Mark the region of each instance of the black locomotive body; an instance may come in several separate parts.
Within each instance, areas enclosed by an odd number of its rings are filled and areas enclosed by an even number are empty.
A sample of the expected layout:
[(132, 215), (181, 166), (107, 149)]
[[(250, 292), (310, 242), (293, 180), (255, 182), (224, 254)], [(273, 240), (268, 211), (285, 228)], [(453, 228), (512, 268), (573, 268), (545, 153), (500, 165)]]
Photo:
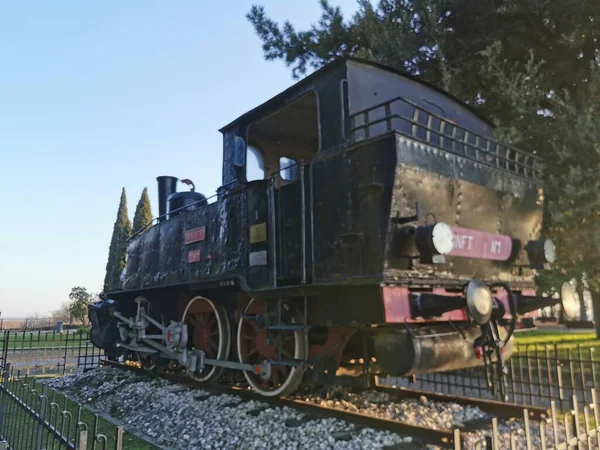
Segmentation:
[[(383, 66), (349, 57), (329, 64), (223, 128), (223, 185), (212, 200), (194, 192), (176, 192), (177, 177), (159, 177), (159, 217), (152, 227), (137, 232), (131, 239), (121, 285), (106, 287), (106, 300), (89, 308), (94, 342), (114, 355), (136, 356), (148, 368), (167, 363), (176, 364), (200, 380), (214, 380), (224, 368), (241, 369), (252, 387), (267, 396), (292, 392), (304, 380), (332, 382), (342, 376), (403, 375), (470, 367), (509, 358), (515, 321), (527, 313), (562, 300), (566, 314), (578, 310), (570, 285), (563, 285), (561, 299), (537, 296), (533, 277), (555, 258), (553, 244), (541, 238), (543, 195), (540, 185), (540, 160), (536, 155), (493, 142), (491, 126), (465, 105), (440, 90)], [(251, 157), (262, 172), (256, 180), (248, 177)]]

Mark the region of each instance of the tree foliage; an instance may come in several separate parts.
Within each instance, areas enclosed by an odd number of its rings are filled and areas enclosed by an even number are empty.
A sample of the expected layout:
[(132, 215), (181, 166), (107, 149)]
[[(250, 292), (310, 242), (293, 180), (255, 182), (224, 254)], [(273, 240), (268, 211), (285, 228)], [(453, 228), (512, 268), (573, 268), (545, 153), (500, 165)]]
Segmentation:
[(93, 296), (83, 287), (78, 286), (74, 287), (69, 295), (71, 302), (69, 306), (69, 312), (72, 317), (81, 321), (84, 322), (87, 315), (87, 311), (88, 305), (92, 302)]
[(68, 324), (72, 323), (73, 316), (71, 313), (71, 304), (65, 302), (57, 309), (51, 312), (50, 317), (52, 323), (54, 324), (59, 321)]
[(600, 110), (600, 3), (594, 0), (402, 0), (358, 0), (358, 11), (349, 20), (326, 0), (321, 0), (322, 14), (318, 22), (305, 31), (297, 31), (290, 22), (279, 24), (269, 18), (263, 7), (254, 5), (247, 16), (262, 41), (265, 59), (285, 61), (295, 77), (303, 76), (311, 68), (318, 68), (339, 56), (352, 55), (382, 63), (415, 75), (448, 91), (479, 110), (496, 125), (495, 134), (499, 140), (536, 152), (544, 157), (545, 232), (557, 241), (558, 259), (555, 270), (540, 277), (542, 287), (557, 286), (558, 278), (585, 278), (593, 290), (600, 293)]
[(110, 290), (120, 287), (120, 276), (126, 264), (126, 257), (127, 241), (132, 232), (132, 225), (128, 215), (126, 193), (124, 187), (121, 194), (120, 202), (111, 240), (104, 284), (104, 290)]
[(152, 216), (151, 205), (149, 197), (147, 188), (144, 188), (139, 201), (136, 207), (133, 222), (133, 226), (132, 228), (133, 232), (136, 232), (152, 223)]

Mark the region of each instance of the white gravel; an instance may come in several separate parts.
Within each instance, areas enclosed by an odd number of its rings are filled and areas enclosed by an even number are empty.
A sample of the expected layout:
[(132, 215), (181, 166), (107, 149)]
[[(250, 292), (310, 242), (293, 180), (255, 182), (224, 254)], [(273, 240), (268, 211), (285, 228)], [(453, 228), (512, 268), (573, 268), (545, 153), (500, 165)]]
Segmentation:
[[(107, 367), (47, 381), (50, 387), (68, 393), (90, 408), (110, 415), (150, 437), (163, 446), (178, 449), (379, 449), (393, 450), (425, 448), (409, 437), (403, 437), (393, 433), (358, 427), (337, 419), (318, 419), (289, 408), (272, 408), (266, 402), (246, 401), (231, 395), (215, 395), (208, 392), (170, 383), (165, 380), (143, 378), (133, 373)], [(324, 406), (401, 421), (433, 429), (452, 429), (476, 422), (486, 429), (467, 433), (463, 449), (474, 449), (478, 441), (491, 434), (491, 417), (476, 407), (440, 402), (430, 402), (427, 398), (396, 400), (385, 392), (368, 391), (357, 394), (345, 388), (335, 387), (320, 395), (310, 394), (296, 395), (298, 399)], [(512, 429), (520, 429), (516, 436), (516, 449), (526, 449), (522, 420), (499, 421), (500, 448), (510, 448), (510, 434)], [(532, 448), (541, 448), (538, 423), (531, 421)], [(552, 426), (547, 426), (547, 441), (549, 448), (553, 441)], [(564, 428), (560, 426), (559, 434), (564, 440)]]
[(431, 402), (425, 397), (421, 397), (419, 400), (409, 399), (398, 400), (386, 392), (371, 390), (355, 394), (345, 387), (329, 388), (326, 396), (296, 396), (295, 398), (320, 405), (383, 418), (405, 422), (436, 430), (451, 430), (462, 426), (471, 421), (487, 419), (491, 421), (491, 417), (476, 407), (459, 405), (455, 403)]
[(317, 419), (303, 420), (305, 415), (289, 408), (272, 408), (265, 402), (243, 401), (238, 397), (229, 395), (212, 395), (208, 392), (174, 384), (158, 379), (148, 380), (131, 373), (112, 368), (104, 368), (47, 381), (50, 387), (70, 394), (84, 405), (122, 420), (128, 425), (147, 435), (163, 446), (181, 449), (357, 449), (397, 449), (418, 448), (410, 445), (413, 439), (388, 432), (377, 431), (372, 429), (359, 429), (353, 425), (337, 419)]

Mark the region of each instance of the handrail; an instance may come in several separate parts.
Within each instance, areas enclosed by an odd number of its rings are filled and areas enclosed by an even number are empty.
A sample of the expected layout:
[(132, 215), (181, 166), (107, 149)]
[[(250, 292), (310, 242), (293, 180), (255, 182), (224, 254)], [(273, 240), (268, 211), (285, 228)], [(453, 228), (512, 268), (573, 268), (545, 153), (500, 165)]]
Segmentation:
[[(460, 125), (454, 123), (443, 117), (425, 110), (413, 102), (401, 97), (397, 97), (367, 108), (351, 115), (351, 127), (349, 131), (352, 141), (357, 142), (356, 131), (363, 131), (365, 138), (370, 138), (369, 127), (385, 122), (387, 131), (395, 130), (404, 135), (437, 147), (444, 151), (462, 156), (491, 167), (500, 168), (525, 177), (535, 179), (540, 176), (541, 171), (538, 165), (542, 160), (540, 156), (503, 144), (498, 143), (488, 137), (482, 136)], [(413, 119), (391, 111), (391, 105), (401, 101), (414, 109)], [(393, 127), (392, 120), (399, 120), (411, 126), (412, 135)], [(369, 113), (385, 107), (384, 116), (369, 122)], [(434, 129), (432, 123), (434, 119), (440, 120), (439, 129)], [(426, 125), (418, 121), (421, 112), (425, 115)], [(417, 129), (426, 134), (425, 138), (417, 137)], [(356, 125), (357, 119), (362, 116), (363, 124)], [(467, 154), (468, 149), (474, 151), (476, 155), (472, 156)], [(434, 143), (433, 134), (438, 136), (438, 143)], [(450, 143), (452, 148), (448, 149), (445, 145), (446, 140)], [(464, 146), (461, 153), (456, 146)], [(514, 157), (510, 158), (510, 152), (514, 152)], [(462, 137), (457, 137), (458, 133), (462, 133)], [(449, 134), (448, 130), (452, 130)], [(494, 165), (491, 161), (495, 161)]]
[[(153, 226), (161, 219), (166, 218), (170, 214), (182, 211), (196, 205), (206, 202), (206, 205), (202, 206), (208, 206), (208, 201), (218, 196), (220, 194), (217, 192), (211, 196), (199, 201), (191, 203), (159, 216), (153, 218), (151, 222), (139, 229), (130, 236), (127, 241), (128, 243), (135, 238)], [(218, 189), (231, 185), (239, 180), (234, 181), (226, 184), (219, 187)]]
[[(151, 222), (136, 231), (128, 238), (127, 242), (129, 242), (137, 237), (156, 224), (161, 219), (166, 218), (170, 214), (182, 211), (191, 207), (197, 205), (201, 203), (207, 202), (207, 204), (202, 206), (208, 206), (208, 201), (218, 196), (219, 195), (218, 190), (236, 183), (240, 180), (235, 180), (223, 185), (218, 188), (216, 193), (211, 196), (199, 201), (191, 203), (159, 216), (153, 218)], [(285, 167), (285, 168), (271, 173), (271, 177), (277, 174), (279, 174), (284, 170), (298, 166), (303, 162), (299, 161)]]
[(473, 135), (495, 143), (513, 151), (527, 155), (541, 161), (543, 158), (534, 154), (506, 144), (497, 143), (491, 139), (485, 137), (473, 132), (473, 131), (451, 122), (446, 118), (430, 112), (424, 109), (415, 103), (402, 97), (398, 96), (390, 100), (382, 102), (351, 115), (351, 119), (358, 115), (380, 108), (388, 104), (394, 103), (398, 101), (401, 101), (410, 105), (421, 111), (446, 123), (452, 126), (460, 129)]

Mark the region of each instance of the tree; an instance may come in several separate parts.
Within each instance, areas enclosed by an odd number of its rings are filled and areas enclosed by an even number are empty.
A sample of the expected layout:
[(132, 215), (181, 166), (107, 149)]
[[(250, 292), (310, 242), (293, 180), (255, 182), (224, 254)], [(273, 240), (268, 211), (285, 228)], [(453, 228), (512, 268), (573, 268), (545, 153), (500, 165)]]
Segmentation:
[(120, 277), (126, 263), (126, 258), (127, 240), (131, 235), (132, 229), (132, 225), (128, 215), (126, 193), (124, 187), (122, 191), (116, 220), (114, 224), (112, 237), (110, 245), (104, 285), (105, 290), (117, 289), (120, 285)]
[(591, 64), (595, 59), (600, 47), (600, 8), (595, 0), (583, 0), (575, 4), (570, 0), (379, 0), (375, 7), (370, 0), (358, 0), (358, 12), (346, 22), (340, 8), (333, 8), (327, 0), (320, 0), (322, 14), (318, 22), (305, 31), (297, 31), (289, 21), (279, 24), (267, 17), (264, 7), (253, 5), (247, 16), (263, 43), (263, 49), (266, 60), (282, 59), (292, 70), (292, 74), (297, 77), (306, 73), (309, 67), (318, 68), (339, 56), (352, 55), (376, 61), (407, 72), (443, 88), (465, 101), (479, 108), (491, 118), (507, 121), (516, 118), (516, 114), (505, 100), (502, 91), (489, 86), (479, 75), (486, 58), (485, 52), (493, 43), (502, 42), (499, 60), (522, 66), (530, 60), (530, 52), (534, 50), (537, 60), (546, 62), (544, 72), (535, 82), (546, 92), (568, 89), (575, 95), (581, 83), (588, 79)]
[(136, 232), (144, 228), (152, 223), (152, 216), (151, 205), (149, 197), (147, 188), (144, 188), (137, 206), (135, 211), (132, 230)]
[(23, 328), (25, 330), (34, 330), (40, 328), (42, 323), (42, 319), (39, 313), (35, 312), (37, 313), (30, 314), (25, 320), (25, 322)]
[(74, 287), (69, 295), (71, 302), (69, 306), (69, 312), (72, 317), (82, 322), (85, 322), (88, 307), (92, 302), (93, 296), (87, 292), (87, 290), (83, 287), (76, 286), (78, 287)]
[(64, 302), (57, 310), (51, 312), (50, 316), (53, 323), (60, 322), (71, 324), (73, 317), (70, 310), (70, 304)]
[(536, 152), (544, 157), (544, 234), (554, 238), (557, 246), (558, 259), (554, 269), (537, 277), (540, 288), (550, 293), (565, 280), (587, 280), (596, 307), (594, 313), (600, 320), (600, 176), (600, 74), (600, 7), (596, 1), (584, 0), (575, 4), (569, 0), (379, 0), (375, 7), (369, 0), (358, 0), (359, 10), (349, 21), (345, 21), (340, 9), (331, 7), (326, 0), (320, 0), (323, 12), (319, 22), (306, 31), (296, 31), (289, 21), (281, 26), (267, 17), (264, 8), (254, 5), (247, 16), (262, 41), (265, 59), (283, 59), (295, 77), (305, 74), (308, 67), (317, 68), (339, 56), (352, 55), (376, 61), (410, 73), (443, 88), (478, 109), (496, 125), (496, 139)]

